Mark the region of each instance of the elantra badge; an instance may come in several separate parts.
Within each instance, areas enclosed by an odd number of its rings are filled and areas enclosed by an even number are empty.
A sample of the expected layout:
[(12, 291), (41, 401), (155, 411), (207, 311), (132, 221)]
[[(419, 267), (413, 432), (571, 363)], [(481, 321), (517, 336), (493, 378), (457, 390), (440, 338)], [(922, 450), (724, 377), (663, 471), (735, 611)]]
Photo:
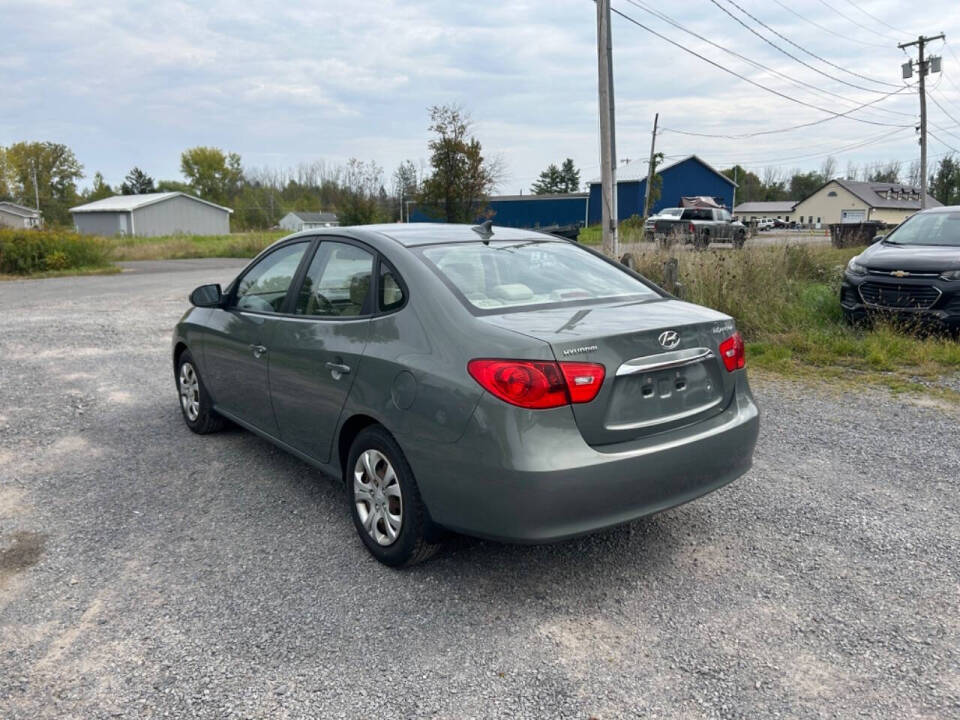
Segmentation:
[(668, 350), (675, 348), (679, 344), (680, 340), (678, 333), (673, 330), (668, 330), (663, 332), (659, 335), (658, 340), (661, 346)]

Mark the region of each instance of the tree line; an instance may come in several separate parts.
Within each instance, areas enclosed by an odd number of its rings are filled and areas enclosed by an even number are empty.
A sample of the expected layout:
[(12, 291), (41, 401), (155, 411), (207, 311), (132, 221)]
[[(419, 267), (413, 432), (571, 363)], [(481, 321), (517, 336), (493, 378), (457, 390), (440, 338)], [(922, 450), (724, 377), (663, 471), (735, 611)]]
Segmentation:
[[(470, 115), (456, 105), (440, 105), (429, 108), (429, 163), (403, 160), (388, 177), (377, 161), (352, 158), (344, 164), (311, 163), (285, 169), (245, 167), (240, 154), (202, 145), (184, 150), (180, 158), (181, 179), (155, 179), (145, 170), (134, 166), (116, 188), (107, 183), (100, 172), (94, 172), (90, 186), (78, 188), (85, 169), (68, 146), (51, 142), (19, 142), (0, 149), (0, 200), (10, 200), (31, 207), (38, 203), (48, 225), (72, 225), (69, 207), (117, 195), (180, 190), (233, 209), (233, 230), (273, 228), (289, 210), (335, 212), (343, 225), (407, 220), (412, 205), (425, 216), (449, 222), (472, 222), (488, 212), (487, 199), (503, 178), (503, 166), (499, 158), (488, 156), (473, 133)], [(738, 183), (737, 202), (803, 199), (838, 174), (835, 160), (829, 157), (818, 170), (785, 172), (777, 168), (767, 168), (759, 175), (738, 165), (721, 172)], [(919, 185), (918, 163), (905, 168), (898, 161), (865, 165), (847, 164), (845, 178)], [(570, 157), (557, 164), (551, 163), (530, 187), (533, 194), (570, 193), (581, 189), (580, 172)], [(944, 204), (960, 204), (960, 162), (950, 155), (943, 157), (932, 170), (929, 186), (931, 195)], [(656, 202), (660, 184), (654, 183), (651, 202)], [(656, 155), (655, 167), (663, 161), (662, 154)]]

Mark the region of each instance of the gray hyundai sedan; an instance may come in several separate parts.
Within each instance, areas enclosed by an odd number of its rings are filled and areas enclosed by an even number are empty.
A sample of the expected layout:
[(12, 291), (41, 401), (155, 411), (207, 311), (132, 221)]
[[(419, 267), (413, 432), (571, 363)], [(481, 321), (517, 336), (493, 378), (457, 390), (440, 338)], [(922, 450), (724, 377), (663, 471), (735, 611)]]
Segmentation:
[(550, 542), (613, 526), (684, 503), (727, 484), (749, 469), (758, 430), (758, 411), (744, 373), (744, 344), (730, 316), (673, 298), (641, 276), (591, 250), (547, 234), (485, 225), (403, 224), (308, 231), (282, 239), (258, 255), (229, 286), (203, 285), (190, 294), (193, 306), (175, 327), (172, 358), (183, 418), (193, 432), (209, 434), (230, 420), (345, 482), (352, 516), (361, 540), (378, 560), (390, 566), (409, 565), (429, 557), (447, 530), (513, 542)]

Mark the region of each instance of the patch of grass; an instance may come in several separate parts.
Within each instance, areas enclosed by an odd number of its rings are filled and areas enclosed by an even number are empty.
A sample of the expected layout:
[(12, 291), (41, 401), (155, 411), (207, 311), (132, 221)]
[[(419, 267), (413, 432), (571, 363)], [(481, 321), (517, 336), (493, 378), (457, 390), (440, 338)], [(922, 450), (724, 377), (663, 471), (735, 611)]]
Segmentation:
[(663, 283), (664, 263), (671, 258), (677, 259), (681, 298), (719, 310), (733, 316), (747, 343), (748, 365), (777, 374), (815, 378), (852, 378), (886, 386), (895, 391), (910, 391), (926, 387), (915, 379), (932, 379), (960, 371), (960, 343), (949, 337), (919, 333), (881, 320), (865, 330), (849, 327), (844, 321), (838, 300), (844, 264), (863, 248), (838, 249), (816, 245), (789, 245), (753, 248), (740, 251), (721, 249), (696, 252), (685, 249), (642, 250), (634, 254), (640, 272), (655, 282)]
[(1, 229), (0, 234), (0, 275), (34, 276), (50, 273), (61, 273), (83, 269), (110, 268), (109, 248), (103, 238), (80, 235), (74, 232), (60, 229), (31, 230)]
[(123, 271), (120, 267), (113, 265), (109, 265), (105, 267), (83, 267), (61, 270), (55, 270), (16, 275), (0, 273), (0, 281), (7, 281), (75, 276), (104, 275), (116, 274)]
[(156, 237), (119, 237), (106, 239), (110, 249), (110, 257), (114, 260), (149, 260), (218, 257), (253, 257), (263, 249), (288, 233), (284, 231), (261, 231), (211, 236), (183, 235)]

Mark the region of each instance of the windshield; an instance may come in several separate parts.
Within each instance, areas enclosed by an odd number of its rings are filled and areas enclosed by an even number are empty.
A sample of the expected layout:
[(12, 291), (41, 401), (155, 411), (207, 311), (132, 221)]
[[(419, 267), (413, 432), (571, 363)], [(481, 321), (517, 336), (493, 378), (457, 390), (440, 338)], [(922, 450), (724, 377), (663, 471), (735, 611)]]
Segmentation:
[(633, 276), (589, 252), (570, 243), (547, 241), (492, 241), (488, 243), (462, 243), (424, 247), (419, 252), (450, 286), (475, 310), (497, 312), (524, 307), (606, 300), (657, 299), (660, 295)]
[(909, 218), (885, 238), (884, 242), (891, 244), (909, 245), (952, 246), (960, 247), (960, 211), (952, 212), (919, 213)]

